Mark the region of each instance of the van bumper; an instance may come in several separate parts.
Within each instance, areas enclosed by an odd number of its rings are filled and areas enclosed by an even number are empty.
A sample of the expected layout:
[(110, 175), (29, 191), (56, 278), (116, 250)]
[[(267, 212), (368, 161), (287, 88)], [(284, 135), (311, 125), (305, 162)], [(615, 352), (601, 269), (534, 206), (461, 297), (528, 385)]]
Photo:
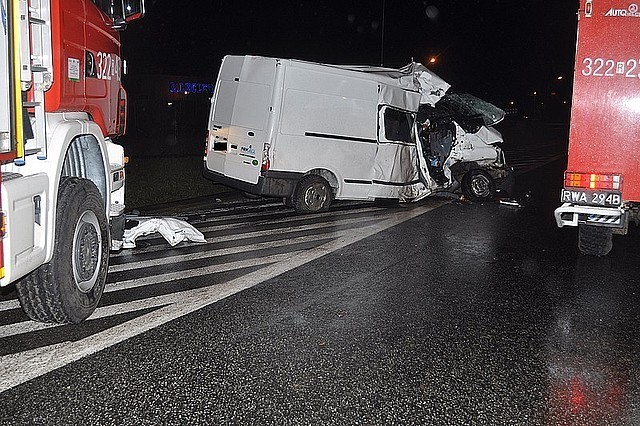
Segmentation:
[(214, 181), (231, 188), (252, 194), (268, 197), (291, 197), (297, 184), (305, 174), (302, 173), (291, 172), (269, 171), (261, 172), (257, 185), (226, 176), (220, 173), (212, 171), (207, 168), (205, 163), (203, 169), (203, 175), (206, 179)]

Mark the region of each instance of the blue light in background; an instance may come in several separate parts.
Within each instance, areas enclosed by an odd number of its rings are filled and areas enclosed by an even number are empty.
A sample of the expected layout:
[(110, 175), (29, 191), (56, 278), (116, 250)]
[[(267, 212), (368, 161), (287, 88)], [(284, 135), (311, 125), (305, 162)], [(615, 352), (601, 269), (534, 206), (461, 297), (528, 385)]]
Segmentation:
[(210, 83), (192, 82), (183, 82), (169, 81), (169, 93), (193, 94), (208, 93), (212, 94), (214, 91), (214, 84)]

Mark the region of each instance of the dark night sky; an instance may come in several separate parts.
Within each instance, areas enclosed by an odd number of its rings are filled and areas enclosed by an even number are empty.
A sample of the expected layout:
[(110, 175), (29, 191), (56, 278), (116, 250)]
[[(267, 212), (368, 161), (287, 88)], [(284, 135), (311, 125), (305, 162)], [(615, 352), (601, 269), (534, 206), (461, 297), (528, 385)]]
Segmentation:
[[(320, 1), (316, 0), (244, 2), (227, 0), (147, 0), (147, 14), (143, 20), (131, 24), (123, 34), (123, 57), (129, 62), (129, 74), (161, 74), (188, 75), (214, 82), (222, 57), (226, 54), (251, 54), (302, 59), (326, 63), (379, 65), (381, 61), (382, 11), (385, 2), (383, 62), (385, 66), (399, 67), (413, 59), (425, 63), (430, 55), (439, 55), (438, 63), (431, 68), (456, 88), (504, 105), (509, 100), (523, 100), (534, 91), (568, 91), (573, 64), (578, 0), (360, 0)], [(558, 74), (566, 78), (561, 82), (556, 81)]]

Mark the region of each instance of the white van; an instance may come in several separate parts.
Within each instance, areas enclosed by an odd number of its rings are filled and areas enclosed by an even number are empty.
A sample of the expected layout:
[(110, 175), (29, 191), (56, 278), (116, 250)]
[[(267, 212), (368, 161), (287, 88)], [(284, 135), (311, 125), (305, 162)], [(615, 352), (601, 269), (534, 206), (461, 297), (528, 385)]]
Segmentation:
[[(314, 212), (327, 210), (334, 199), (365, 200), (385, 199), (416, 200), (437, 191), (448, 190), (465, 179), (451, 172), (451, 166), (457, 162), (472, 165), (461, 169), (464, 174), (484, 168), (482, 177), (490, 176), (489, 189), (495, 189), (495, 181), (507, 177), (508, 169), (497, 143), (502, 141), (499, 133), (489, 126), (503, 117), (485, 119), (474, 134), (468, 134), (455, 120), (455, 114), (444, 120), (452, 134), (439, 132), (446, 127), (440, 114), (432, 115), (449, 88), (448, 84), (420, 64), (413, 63), (399, 70), (375, 67), (326, 65), (295, 60), (247, 56), (225, 56), (217, 80), (210, 113), (204, 171), (205, 177), (241, 191), (264, 196), (281, 197), (299, 212)], [(449, 145), (439, 149), (440, 163), (436, 161), (439, 139), (443, 134)], [(435, 127), (417, 125), (418, 112)], [(474, 109), (472, 122), (478, 123), (478, 113)]]

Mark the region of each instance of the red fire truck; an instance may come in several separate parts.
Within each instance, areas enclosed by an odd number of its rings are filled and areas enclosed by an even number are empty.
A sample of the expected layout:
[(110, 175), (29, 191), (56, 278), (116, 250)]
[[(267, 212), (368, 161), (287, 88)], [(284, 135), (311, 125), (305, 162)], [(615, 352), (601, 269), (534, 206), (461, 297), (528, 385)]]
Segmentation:
[(0, 287), (15, 283), (21, 306), (30, 318), (44, 322), (77, 323), (87, 318), (95, 309), (104, 289), (110, 249), (118, 249), (121, 244), (124, 227), (124, 149), (113, 142), (113, 138), (124, 133), (126, 120), (126, 94), (121, 85), (120, 31), (130, 22), (144, 16), (144, 0), (0, 0), (1, 13), (0, 36), (0, 136), (2, 243), (0, 247)]
[(561, 195), (562, 204), (555, 212), (557, 226), (578, 226), (578, 247), (583, 254), (601, 256), (608, 254), (612, 249), (612, 234), (627, 234), (629, 222), (640, 223), (640, 3), (632, 0), (581, 0), (578, 21), (578, 38), (576, 56), (567, 171), (564, 176), (564, 188)]

